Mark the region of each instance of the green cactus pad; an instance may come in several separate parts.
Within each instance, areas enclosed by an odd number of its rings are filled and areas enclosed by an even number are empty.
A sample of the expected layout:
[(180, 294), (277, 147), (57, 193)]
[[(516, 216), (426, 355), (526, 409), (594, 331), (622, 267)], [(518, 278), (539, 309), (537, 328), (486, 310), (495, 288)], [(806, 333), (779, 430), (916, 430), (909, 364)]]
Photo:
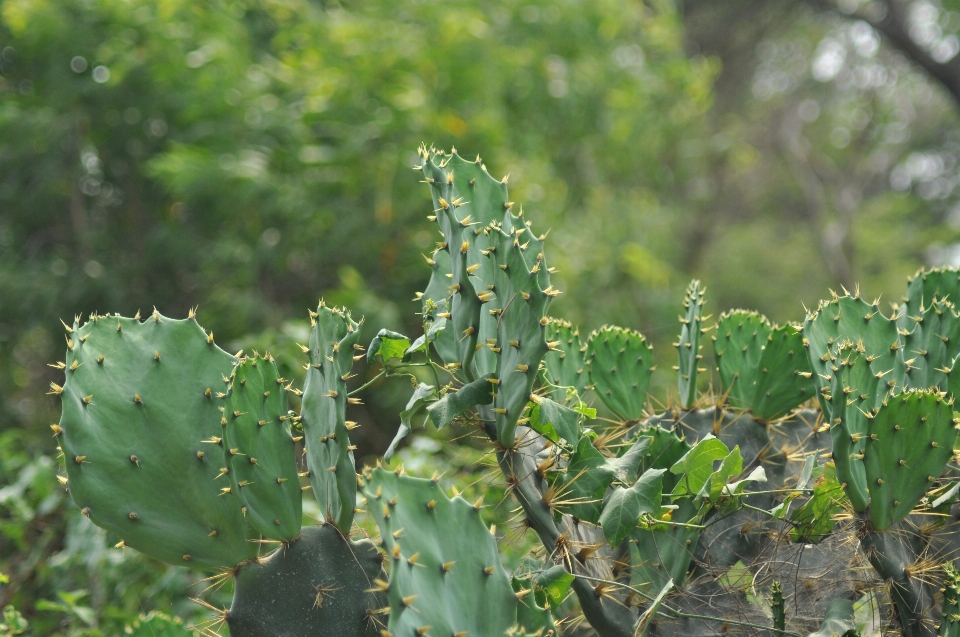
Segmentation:
[(807, 315), (802, 329), (808, 356), (822, 409), (826, 415), (830, 413), (829, 401), (825, 397), (829, 391), (827, 378), (832, 376), (831, 363), (831, 350), (835, 343), (849, 341), (855, 344), (861, 343), (866, 353), (876, 358), (871, 362), (871, 368), (888, 375), (884, 382), (892, 382), (891, 391), (901, 388), (905, 371), (903, 355), (903, 343), (895, 322), (882, 315), (877, 304), (869, 304), (858, 296), (835, 296), (831, 301), (821, 301), (816, 311)]
[(687, 289), (684, 300), (684, 314), (680, 317), (681, 323), (681, 331), (677, 345), (679, 359), (678, 366), (678, 385), (680, 405), (684, 408), (691, 408), (696, 401), (699, 367), (702, 357), (700, 353), (701, 348), (702, 324), (702, 308), (705, 302), (704, 293), (699, 281), (695, 280), (690, 283)]
[(938, 637), (960, 637), (960, 575), (951, 562), (943, 565), (944, 573), (944, 581), (943, 600), (940, 624), (938, 631)]
[(545, 374), (548, 382), (554, 386), (550, 388), (552, 398), (559, 403), (566, 403), (569, 388), (573, 389), (578, 397), (583, 395), (588, 379), (583, 349), (578, 330), (572, 326), (569, 322), (557, 319), (550, 319), (546, 327), (546, 340), (557, 344), (544, 357)]
[(774, 581), (771, 587), (771, 609), (774, 632), (774, 637), (783, 637), (785, 628), (786, 615), (783, 594), (781, 585), (779, 581)]
[(919, 390), (902, 393), (888, 399), (871, 420), (863, 459), (871, 501), (870, 512), (874, 528), (880, 531), (905, 518), (938, 478), (952, 455), (957, 433), (953, 419), (952, 401), (947, 401), (941, 393)]
[(903, 335), (904, 347), (904, 356), (906, 360), (905, 383), (908, 387), (920, 389), (937, 388), (941, 391), (948, 391), (949, 387), (946, 369), (950, 369), (953, 361), (960, 352), (960, 319), (953, 304), (945, 301), (933, 301), (917, 315), (907, 315), (906, 320), (911, 331)]
[(762, 420), (769, 421), (782, 416), (794, 408), (813, 397), (816, 391), (812, 378), (812, 370), (803, 345), (803, 337), (799, 326), (788, 324), (774, 329), (769, 336), (759, 363), (759, 371), (756, 378), (756, 389), (752, 407), (754, 415)]
[(458, 497), (448, 499), (436, 482), (402, 475), (380, 469), (364, 471), (366, 506), (379, 525), (387, 557), (391, 564), (389, 585), (385, 587), (391, 610), (385, 635), (410, 636), (420, 634), (443, 635), (500, 636), (517, 622), (517, 601), (506, 573), (500, 563), (496, 542), (479, 515), (479, 509)]
[(755, 312), (743, 310), (732, 310), (722, 314), (718, 322), (716, 334), (712, 338), (717, 366), (721, 379), (723, 391), (730, 405), (743, 409), (753, 409), (756, 390), (755, 382), (759, 372), (760, 359), (773, 328), (765, 317)]
[(593, 388), (607, 407), (623, 420), (637, 420), (642, 417), (647, 398), (647, 391), (654, 366), (652, 348), (639, 332), (613, 326), (606, 326), (590, 334), (586, 348), (586, 359)]
[(319, 527), (305, 527), (298, 539), (277, 549), (274, 553), (258, 562), (244, 565), (236, 574), (234, 598), (226, 618), (231, 637), (312, 637), (316, 635), (335, 635), (339, 637), (379, 637), (382, 625), (374, 611), (386, 604), (384, 595), (368, 592), (375, 587), (375, 580), (382, 577), (382, 556), (370, 540), (352, 542), (345, 538), (337, 528), (330, 524)]
[(336, 524), (344, 533), (349, 533), (354, 515), (357, 488), (355, 462), (350, 444), (345, 416), (347, 397), (346, 379), (349, 377), (356, 345), (360, 335), (359, 326), (345, 310), (328, 307), (321, 302), (316, 313), (311, 313), (312, 326), (308, 350), (309, 366), (305, 380), (301, 411), (307, 466), (314, 496), (326, 521)]
[(882, 373), (874, 371), (878, 360), (870, 360), (871, 356), (849, 342), (835, 344), (830, 370), (828, 393), (820, 396), (826, 399), (830, 409), (830, 431), (833, 444), (832, 456), (836, 465), (836, 474), (856, 511), (864, 511), (868, 505), (867, 479), (861, 459), (869, 431), (870, 421), (886, 395)]
[(115, 317), (94, 317), (82, 326), (75, 324), (68, 335), (65, 382), (61, 394), (64, 412), (57, 430), (65, 458), (71, 495), (80, 508), (94, 523), (121, 537), (125, 544), (149, 556), (173, 564), (215, 568), (232, 567), (257, 555), (257, 545), (249, 541), (257, 537), (243, 519), (240, 504), (232, 495), (220, 493), (228, 481), (216, 482), (224, 461), (219, 442), (222, 430), (217, 393), (223, 391), (236, 359), (219, 349), (194, 319), (174, 320), (155, 313), (145, 321)]
[(245, 508), (248, 522), (266, 538), (289, 541), (300, 534), (302, 496), (297, 472), (296, 445), (292, 438), (287, 413), (286, 392), (273, 358), (260, 358), (255, 355), (239, 362), (234, 370), (224, 404), (223, 446), (232, 490)]
[(935, 268), (927, 270), (920, 270), (912, 277), (908, 279), (907, 293), (905, 299), (903, 319), (918, 315), (936, 300), (947, 301), (955, 305), (960, 301), (960, 271), (956, 268)]

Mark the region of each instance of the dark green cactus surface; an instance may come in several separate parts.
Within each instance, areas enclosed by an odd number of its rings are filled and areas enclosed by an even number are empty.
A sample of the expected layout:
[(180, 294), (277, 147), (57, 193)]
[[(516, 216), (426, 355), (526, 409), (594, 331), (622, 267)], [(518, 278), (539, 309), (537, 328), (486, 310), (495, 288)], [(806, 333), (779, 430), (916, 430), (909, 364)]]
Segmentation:
[(66, 378), (61, 394), (64, 412), (57, 430), (65, 458), (71, 496), (84, 513), (97, 524), (121, 537), (126, 545), (152, 557), (173, 564), (189, 564), (207, 568), (230, 567), (257, 556), (257, 544), (247, 541), (256, 537), (244, 519), (238, 500), (220, 490), (229, 487), (228, 479), (217, 480), (225, 461), (219, 444), (223, 435), (217, 393), (223, 392), (236, 359), (220, 349), (194, 319), (174, 320), (155, 312), (145, 320), (98, 315), (82, 325), (76, 322), (67, 337)]
[(300, 415), (303, 426), (307, 465), (313, 492), (326, 521), (334, 523), (345, 533), (349, 533), (353, 521), (357, 488), (355, 463), (348, 433), (348, 424), (345, 418), (347, 399), (346, 381), (350, 375), (360, 333), (359, 326), (345, 310), (329, 307), (321, 303), (316, 313), (311, 314), (312, 326), (308, 350), (309, 364), (305, 381)]
[(944, 567), (944, 579), (943, 600), (940, 624), (938, 631), (939, 637), (957, 637), (960, 633), (960, 575), (952, 563), (946, 563)]
[(278, 548), (269, 556), (241, 566), (236, 575), (233, 603), (226, 617), (231, 637), (314, 637), (318, 635), (344, 637), (379, 637), (382, 623), (376, 611), (387, 603), (383, 596), (371, 591), (377, 579), (382, 577), (382, 556), (370, 540), (353, 542), (343, 536), (335, 526), (329, 524), (318, 527), (306, 527), (299, 538)]

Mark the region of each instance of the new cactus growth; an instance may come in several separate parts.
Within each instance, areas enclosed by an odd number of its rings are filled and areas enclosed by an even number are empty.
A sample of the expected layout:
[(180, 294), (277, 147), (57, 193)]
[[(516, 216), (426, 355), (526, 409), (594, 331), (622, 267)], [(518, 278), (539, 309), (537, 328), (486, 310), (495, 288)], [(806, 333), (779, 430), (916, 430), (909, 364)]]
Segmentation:
[(591, 382), (604, 404), (623, 420), (639, 420), (643, 414), (651, 374), (654, 368), (652, 348), (641, 334), (635, 331), (607, 326), (591, 334), (586, 344), (586, 356)]
[[(302, 392), (280, 377), (270, 357), (228, 355), (192, 319), (172, 320), (155, 313), (144, 321), (102, 315), (68, 327), (64, 385), (52, 386), (63, 402), (63, 419), (53, 427), (63, 451), (71, 496), (86, 515), (142, 552), (170, 563), (222, 570), (235, 584), (234, 603), (224, 617), (234, 637), (332, 635), (394, 637), (490, 637), (555, 634), (568, 607), (575, 606), (600, 637), (712, 635), (732, 630), (796, 637), (856, 634), (852, 601), (869, 589), (889, 613), (890, 627), (908, 637), (958, 634), (957, 575), (949, 561), (960, 547), (958, 469), (950, 463), (957, 437), (953, 406), (960, 384), (960, 319), (954, 306), (960, 287), (957, 270), (922, 271), (910, 283), (905, 304), (890, 319), (857, 295), (832, 296), (797, 325), (777, 327), (755, 312), (733, 310), (709, 326), (699, 281), (687, 288), (678, 344), (677, 408), (653, 414), (647, 392), (653, 371), (651, 347), (636, 330), (606, 325), (582, 341), (576, 327), (546, 314), (554, 295), (543, 242), (508, 200), (506, 181), (493, 178), (481, 162), (421, 147), (420, 164), (443, 240), (427, 261), (432, 273), (422, 300), (423, 335), (414, 339), (381, 329), (365, 358), (388, 378), (416, 366), (438, 373), (416, 378), (388, 459), (421, 415), (438, 429), (476, 425), (486, 435), (509, 495), (520, 504), (521, 528), (532, 530), (543, 546), (510, 575), (501, 563), (496, 539), (481, 519), (482, 503), (447, 497), (433, 481), (379, 468), (356, 473), (348, 416), (353, 363), (363, 357), (358, 324), (345, 309), (320, 304), (312, 319), (300, 413), (288, 412), (285, 391)], [(713, 344), (722, 391), (715, 397), (698, 395), (702, 336), (715, 329)], [(301, 528), (301, 489), (317, 499), (323, 525)], [(380, 538), (361, 540), (354, 519), (357, 508), (376, 522)], [(297, 474), (296, 444), (302, 440), (307, 472)], [(259, 547), (279, 542), (275, 552), (259, 555)], [(757, 591), (771, 587), (769, 605)]]

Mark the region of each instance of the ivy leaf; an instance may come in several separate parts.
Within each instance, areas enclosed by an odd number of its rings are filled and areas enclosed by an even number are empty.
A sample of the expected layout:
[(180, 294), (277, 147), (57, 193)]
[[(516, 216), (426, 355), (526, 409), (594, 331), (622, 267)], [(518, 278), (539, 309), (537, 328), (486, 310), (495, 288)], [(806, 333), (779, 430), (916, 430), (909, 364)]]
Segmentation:
[(410, 339), (402, 334), (385, 329), (381, 329), (371, 342), (367, 351), (367, 360), (368, 364), (372, 363), (379, 354), (384, 364), (391, 360), (403, 360), (408, 349), (411, 345)]
[(676, 488), (675, 495), (686, 493), (696, 494), (700, 492), (713, 472), (713, 461), (727, 457), (730, 452), (727, 446), (711, 434), (708, 434), (670, 468), (671, 473), (683, 476)]
[(802, 542), (815, 544), (820, 542), (833, 530), (835, 523), (833, 517), (843, 509), (842, 503), (845, 499), (845, 494), (836, 477), (835, 467), (832, 462), (813, 469), (813, 493), (807, 501), (790, 515), (790, 520), (796, 524), (791, 531), (791, 540), (796, 543)]
[(617, 546), (638, 524), (640, 516), (645, 513), (650, 514), (660, 511), (662, 500), (662, 477), (666, 470), (661, 469), (652, 469), (642, 474), (635, 484), (628, 488), (617, 488), (607, 499), (599, 519), (599, 523), (608, 542), (613, 546)]
[(390, 445), (384, 454), (384, 460), (389, 461), (396, 449), (400, 441), (408, 435), (412, 428), (411, 420), (414, 415), (427, 405), (438, 400), (438, 395), (436, 386), (420, 383), (415, 389), (404, 410), (400, 414), (401, 423), (397, 433)]
[(449, 424), (455, 418), (465, 411), (479, 405), (486, 405), (492, 403), (491, 385), (488, 377), (482, 377), (462, 387), (458, 391), (448, 393), (427, 407), (428, 416), (437, 429), (441, 429)]
[(532, 403), (529, 426), (538, 433), (555, 443), (559, 443), (561, 438), (565, 440), (572, 445), (574, 441), (578, 441), (580, 436), (580, 413), (572, 409), (559, 404), (548, 398), (538, 397)]

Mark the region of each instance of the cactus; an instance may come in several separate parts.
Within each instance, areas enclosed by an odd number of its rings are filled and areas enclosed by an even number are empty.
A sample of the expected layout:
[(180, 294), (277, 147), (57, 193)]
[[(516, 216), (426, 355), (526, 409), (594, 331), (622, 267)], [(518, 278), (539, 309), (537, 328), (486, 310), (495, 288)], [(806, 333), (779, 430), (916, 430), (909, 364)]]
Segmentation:
[(551, 319), (546, 327), (546, 338), (548, 342), (555, 343), (555, 348), (547, 353), (544, 358), (544, 365), (547, 382), (551, 385), (551, 394), (556, 402), (565, 403), (568, 398), (568, 392), (571, 388), (578, 397), (583, 395), (589, 378), (579, 332), (567, 321)]
[(346, 637), (379, 637), (382, 624), (375, 612), (386, 604), (385, 596), (371, 591), (376, 580), (382, 577), (382, 556), (370, 540), (351, 542), (332, 523), (318, 527), (304, 528), (301, 536), (258, 561), (242, 565), (236, 575), (234, 600), (225, 617), (232, 637), (270, 637), (275, 635), (306, 636), (321, 632)]
[(296, 445), (292, 437), (287, 412), (286, 390), (271, 357), (259, 358), (255, 353), (252, 358), (241, 359), (235, 366), (224, 402), (223, 444), (231, 487), (245, 509), (248, 522), (263, 536), (276, 540), (291, 541), (300, 534), (302, 502), (296, 464)]
[(472, 505), (458, 497), (448, 499), (435, 481), (409, 477), (380, 469), (365, 471), (363, 492), (370, 511), (380, 528), (383, 545), (391, 562), (390, 581), (377, 583), (377, 588), (387, 595), (392, 610), (385, 635), (410, 635), (431, 633), (438, 635), (502, 635), (517, 622), (517, 599), (500, 561), (495, 541), (479, 516), (480, 503)]
[(256, 535), (244, 520), (239, 501), (221, 491), (230, 491), (229, 480), (216, 481), (225, 463), (221, 447), (222, 429), (219, 395), (225, 390), (236, 359), (220, 349), (193, 319), (177, 320), (166, 318), (155, 311), (146, 321), (102, 315), (68, 328), (64, 386), (53, 389), (62, 398), (63, 416), (55, 429), (64, 455), (71, 496), (82, 512), (98, 525), (118, 535), (126, 545), (164, 562), (212, 568), (230, 567), (257, 556), (256, 545), (247, 541)]
[(346, 382), (351, 372), (355, 351), (362, 349), (357, 343), (360, 336), (359, 326), (346, 311), (328, 307), (321, 302), (316, 312), (311, 314), (311, 331), (309, 347), (306, 352), (309, 356), (309, 366), (305, 380), (300, 418), (303, 426), (306, 458), (313, 492), (326, 521), (333, 522), (345, 533), (349, 533), (353, 519), (356, 500), (356, 469), (348, 432), (353, 423), (346, 421), (345, 411), (348, 400)]
[(681, 407), (691, 408), (696, 401), (698, 373), (702, 370), (699, 366), (702, 358), (701, 351), (701, 336), (703, 332), (702, 323), (702, 307), (704, 303), (704, 291), (700, 286), (700, 281), (693, 280), (688, 288), (684, 300), (684, 313), (681, 317), (681, 330), (679, 339), (676, 345), (679, 353), (678, 376), (678, 388)]
[[(867, 589), (876, 592), (894, 627), (908, 637), (958, 634), (957, 575), (949, 561), (960, 545), (958, 469), (949, 464), (957, 434), (952, 407), (960, 385), (960, 318), (953, 304), (960, 288), (955, 270), (922, 272), (910, 282), (905, 303), (891, 319), (858, 295), (834, 295), (797, 325), (776, 326), (757, 313), (735, 309), (706, 326), (704, 291), (696, 280), (686, 289), (678, 349), (679, 408), (651, 414), (652, 351), (641, 333), (607, 325), (582, 342), (577, 327), (546, 315), (554, 295), (543, 241), (508, 201), (506, 181), (492, 178), (481, 162), (421, 147), (420, 158), (443, 241), (427, 261), (433, 272), (421, 300), (423, 334), (415, 339), (381, 329), (366, 356), (387, 377), (409, 374), (408, 365), (435, 372), (432, 382), (417, 376), (387, 460), (411, 431), (420, 412), (439, 429), (475, 424), (487, 435), (508, 493), (520, 504), (521, 528), (532, 530), (543, 545), (510, 575), (502, 566), (494, 537), (479, 516), (482, 504), (444, 495), (437, 482), (379, 468), (356, 473), (347, 417), (352, 362), (363, 357), (358, 324), (346, 310), (320, 304), (312, 319), (303, 392), (279, 377), (270, 356), (229, 356), (192, 319), (176, 321), (155, 313), (145, 321), (97, 316), (68, 328), (64, 384), (52, 388), (63, 400), (63, 419), (53, 428), (63, 450), (71, 495), (86, 515), (136, 549), (170, 563), (222, 570), (236, 584), (233, 605), (222, 615), (233, 635), (460, 636), (551, 635), (571, 604), (601, 637), (714, 635), (729, 629), (810, 636), (856, 634), (851, 601)], [(702, 336), (714, 329), (713, 346), (722, 389), (720, 398), (697, 394)], [(300, 528), (302, 488), (310, 489), (324, 517), (322, 526)], [(361, 507), (379, 528), (379, 539), (352, 541), (359, 488)], [(286, 390), (303, 395), (299, 414), (287, 411)], [(297, 475), (296, 442), (303, 441), (307, 473)], [(618, 421), (595, 417), (598, 398)], [(258, 558), (259, 546), (280, 543), (275, 552)], [(757, 590), (770, 585), (769, 607)]]
[(623, 420), (639, 420), (643, 414), (651, 374), (654, 368), (652, 348), (639, 332), (607, 326), (591, 334), (586, 345), (586, 357), (591, 382), (595, 390), (607, 407)]

